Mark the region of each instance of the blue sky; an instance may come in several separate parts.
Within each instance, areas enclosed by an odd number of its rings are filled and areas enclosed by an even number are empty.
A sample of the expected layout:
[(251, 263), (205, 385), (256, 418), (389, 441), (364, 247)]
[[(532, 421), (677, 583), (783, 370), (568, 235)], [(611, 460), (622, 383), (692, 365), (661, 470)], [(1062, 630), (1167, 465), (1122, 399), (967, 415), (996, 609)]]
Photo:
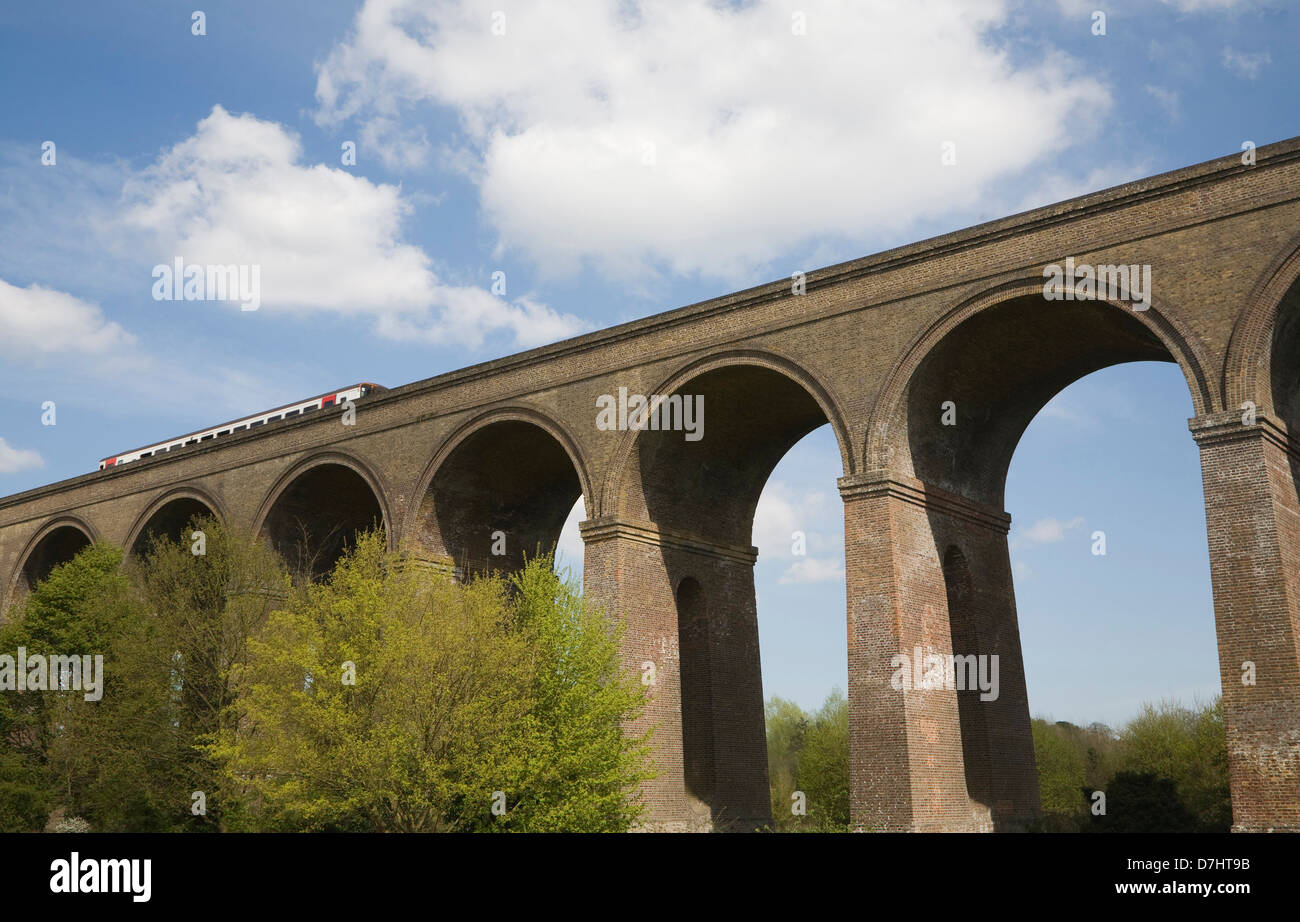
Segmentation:
[[(359, 380), (398, 384), (1127, 181), (1300, 134), (1299, 14), (1287, 4), (1236, 0), (1136, 0), (1112, 7), (1092, 2), (743, 3), (491, 2), (197, 3), (207, 34), (193, 35), (190, 10), (165, 2), (10, 4), (0, 11), (0, 353), (9, 398), (0, 403), (0, 495), (90, 471), (103, 455)], [(1122, 722), (1146, 699), (1211, 697), (1219, 686), (1198, 461), (1186, 424), (1191, 402), (1175, 367), (1143, 364), (1105, 370), (1066, 389), (1033, 422), (1014, 458), (1006, 497), (1032, 711), (1064, 720)], [(765, 691), (814, 707), (846, 675), (838, 453), (825, 429), (800, 442), (773, 472), (754, 527)], [(262, 308), (151, 299), (151, 267), (181, 253), (190, 261), (265, 265)], [(958, 166), (937, 183), (925, 165), (943, 139), (958, 142)], [(809, 534), (808, 557), (788, 556), (792, 529)], [(1106, 530), (1109, 555), (1093, 557), (1088, 536)], [(41, 426), (41, 403), (56, 401), (57, 426)], [(1092, 34), (1096, 8), (1107, 11), (1105, 35)], [(345, 141), (356, 142), (356, 164), (340, 162)], [(505, 272), (506, 294), (490, 293), (495, 271)], [(54, 141), (55, 165), (41, 164), (43, 142)], [(572, 558), (577, 533), (572, 519), (563, 543)]]

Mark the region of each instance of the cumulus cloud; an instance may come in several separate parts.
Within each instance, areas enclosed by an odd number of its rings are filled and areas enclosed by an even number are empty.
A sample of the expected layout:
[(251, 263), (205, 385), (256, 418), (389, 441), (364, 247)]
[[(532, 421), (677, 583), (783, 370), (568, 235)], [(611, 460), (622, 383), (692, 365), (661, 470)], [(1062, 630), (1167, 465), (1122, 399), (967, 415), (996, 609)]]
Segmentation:
[(807, 557), (795, 561), (780, 578), (780, 584), (800, 584), (843, 580), (845, 576), (844, 568), (838, 560)]
[[(766, 486), (757, 504), (753, 526), (753, 543), (759, 548), (760, 560), (779, 559), (791, 561), (778, 580), (781, 584), (823, 582), (843, 579), (842, 548), (823, 536), (833, 527), (829, 517), (839, 513), (838, 504), (831, 504), (826, 493), (819, 491), (796, 491), (782, 481), (771, 481)], [(795, 532), (803, 532), (805, 555), (795, 556), (792, 551)]]
[(25, 288), (16, 286), (0, 279), (0, 329), (5, 333), (0, 339), (0, 352), (22, 357), (60, 353), (103, 355), (134, 343), (134, 337), (116, 323), (106, 319), (98, 305), (80, 299), (64, 292), (34, 284)]
[(403, 238), (403, 224), (413, 208), (397, 186), (376, 183), (340, 168), (303, 162), (300, 140), (277, 123), (230, 113), (216, 105), (194, 134), (163, 153), (156, 162), (126, 182), (119, 225), (143, 236), (155, 262), (170, 266), (178, 256), (187, 264), (259, 266), (262, 309), (372, 315), (382, 335), (478, 345), (487, 332), (506, 332), (520, 345), (533, 345), (581, 332), (582, 322), (529, 299), (507, 301), (481, 289), (451, 284), (437, 277), (427, 253)]
[[(811, 0), (796, 13), (774, 0), (727, 6), (700, 0), (651, 0), (635, 5), (606, 0), (529, 3), (494, 21), (495, 0), (460, 0), (432, 5), (409, 0), (366, 0), (346, 38), (317, 69), (317, 119), (328, 126), (355, 120), (396, 167), (430, 147), (401, 128), (418, 104), (449, 108), (459, 118), (463, 139), (437, 152), (477, 182), (485, 216), (497, 230), (501, 247), (526, 251), (548, 272), (569, 273), (589, 263), (617, 277), (669, 271), (736, 279), (827, 235), (848, 238), (901, 229), (916, 220), (975, 204), (993, 181), (1016, 174), (1076, 143), (1080, 110), (1100, 116), (1112, 102), (1106, 88), (1053, 49), (1034, 62), (1016, 63), (989, 34), (1006, 20), (1011, 5), (1001, 0), (933, 0), (885, 6)], [(956, 165), (942, 166), (943, 143), (955, 144)]]
[(1076, 517), (1065, 523), (1050, 517), (1036, 521), (1024, 529), (1018, 530), (1011, 543), (1013, 547), (1020, 547), (1038, 544), (1057, 543), (1064, 539), (1067, 532), (1081, 526), (1084, 522), (1084, 517)]
[(828, 545), (822, 534), (822, 529), (830, 523), (827, 516), (839, 514), (838, 503), (833, 509), (823, 491), (796, 491), (783, 481), (773, 480), (766, 485), (756, 507), (751, 538), (763, 558), (792, 556), (793, 535), (797, 531), (804, 533), (807, 551), (814, 552), (825, 549)]
[(30, 450), (18, 449), (11, 446), (0, 436), (0, 474), (9, 474), (19, 472), (23, 470), (44, 467), (44, 462), (39, 453)]

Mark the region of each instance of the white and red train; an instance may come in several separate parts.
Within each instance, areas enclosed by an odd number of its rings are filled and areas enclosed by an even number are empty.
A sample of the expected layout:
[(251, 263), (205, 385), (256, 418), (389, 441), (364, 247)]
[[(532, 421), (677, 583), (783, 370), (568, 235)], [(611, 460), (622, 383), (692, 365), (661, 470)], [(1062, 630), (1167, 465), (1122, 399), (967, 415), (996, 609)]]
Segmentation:
[(241, 431), (255, 428), (283, 419), (290, 418), (341, 405), (347, 401), (353, 401), (387, 389), (382, 386), (366, 381), (350, 387), (279, 407), (251, 416), (228, 422), (162, 442), (115, 455), (101, 460), (98, 467), (102, 470), (232, 434)]

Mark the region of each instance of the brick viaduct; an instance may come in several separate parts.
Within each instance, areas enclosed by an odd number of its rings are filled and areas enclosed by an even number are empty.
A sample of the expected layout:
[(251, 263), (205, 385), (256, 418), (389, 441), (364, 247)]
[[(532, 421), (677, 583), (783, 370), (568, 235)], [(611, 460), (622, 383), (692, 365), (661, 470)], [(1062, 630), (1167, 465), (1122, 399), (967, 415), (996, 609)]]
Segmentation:
[[(760, 823), (770, 816), (753, 574), (752, 519), (763, 483), (786, 451), (811, 430), (830, 424), (842, 455), (850, 698), (852, 808), (855, 826), (888, 830), (1017, 829), (1040, 808), (1002, 499), (1009, 462), (1024, 428), (1049, 399), (1073, 380), (1115, 363), (1160, 359), (1180, 366), (1195, 409), (1189, 428), (1200, 450), (1236, 830), (1300, 829), (1300, 138), (1258, 149), (1255, 165), (1227, 157), (815, 272), (801, 294), (781, 281), (401, 387), (358, 402), (354, 427), (322, 412), (0, 499), (0, 589), (10, 601), (90, 539), (132, 547), (148, 533), (179, 529), (193, 511), (209, 510), (226, 521), (283, 540), (297, 517), (348, 530), (381, 519), (392, 547), (472, 570), (487, 563), (492, 531), (504, 530), (513, 553), (554, 542), (576, 499), (584, 499), (585, 592), (627, 620), (626, 662), (658, 666), (651, 709), (660, 775), (644, 789), (653, 829), (701, 829)], [(1001, 695), (990, 703), (967, 691), (892, 689), (890, 656), (916, 647), (1000, 656)], [(1080, 263), (1151, 265), (1154, 296), (1144, 312), (1122, 300), (1045, 300), (1043, 269), (1069, 257)], [(597, 399), (624, 387), (632, 394), (703, 395), (704, 438), (688, 442), (681, 432), (600, 430)], [(956, 426), (940, 421), (945, 401), (956, 406)], [(1241, 681), (1246, 661), (1256, 664), (1257, 684)]]

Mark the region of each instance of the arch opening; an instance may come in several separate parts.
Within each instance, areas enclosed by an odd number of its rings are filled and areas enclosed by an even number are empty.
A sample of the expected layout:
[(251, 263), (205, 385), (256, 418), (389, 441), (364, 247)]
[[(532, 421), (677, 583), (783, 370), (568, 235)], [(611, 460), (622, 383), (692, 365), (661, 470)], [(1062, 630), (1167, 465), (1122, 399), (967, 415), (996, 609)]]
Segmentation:
[(39, 583), (45, 580), (56, 567), (71, 561), (83, 550), (92, 544), (91, 537), (80, 527), (70, 524), (63, 524), (49, 531), (29, 553), (21, 568), (17, 588), (19, 594), (29, 593), (35, 589)]
[(170, 500), (155, 511), (140, 529), (130, 548), (130, 554), (136, 558), (146, 556), (156, 541), (177, 541), (188, 540), (190, 528), (195, 521), (207, 517), (213, 517), (217, 514), (208, 504), (194, 497), (184, 496)]
[(284, 560), (296, 579), (318, 581), (327, 577), (339, 559), (355, 545), (358, 535), (369, 530), (386, 528), (386, 520), (379, 497), (366, 478), (347, 464), (328, 462), (313, 467), (295, 477), (277, 496), (265, 518), (261, 531)]
[(625, 511), (632, 516), (687, 529), (705, 538), (736, 546), (750, 547), (754, 515), (760, 494), (776, 465), (801, 438), (831, 421), (807, 388), (781, 372), (758, 365), (732, 364), (704, 372), (674, 389), (671, 394), (696, 398), (703, 426), (700, 439), (688, 440), (684, 431), (645, 430), (638, 433), (629, 463), (636, 489), (627, 491)]
[(1038, 295), (1012, 297), (967, 318), (938, 342), (923, 358), (909, 381), (905, 404), (907, 441), (904, 452), (917, 479), (1000, 509), (1003, 505), (1006, 476), (1014, 450), (1027, 426), (1049, 400), (1074, 381), (1100, 369), (1127, 362), (1150, 361), (1177, 362), (1167, 345), (1129, 309), (1094, 300), (1048, 302)]
[(464, 577), (496, 571), (511, 573), (522, 567), (526, 558), (554, 552), (567, 518), (577, 502), (583, 498), (582, 480), (573, 458), (556, 436), (536, 423), (518, 419), (505, 419), (487, 423), (464, 437), (437, 466), (422, 497), (418, 518), (418, 541), (424, 552), (450, 560)]

